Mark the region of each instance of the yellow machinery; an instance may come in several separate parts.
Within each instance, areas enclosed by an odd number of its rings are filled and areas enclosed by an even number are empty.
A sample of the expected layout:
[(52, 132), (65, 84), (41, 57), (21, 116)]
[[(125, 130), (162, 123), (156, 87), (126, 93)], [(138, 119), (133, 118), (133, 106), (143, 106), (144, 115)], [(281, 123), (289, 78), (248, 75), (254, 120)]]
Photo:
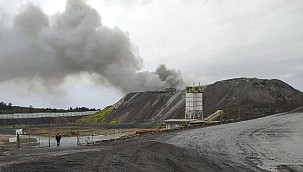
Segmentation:
[(223, 115), (223, 110), (217, 110), (217, 111), (203, 120), (207, 121), (207, 123), (208, 123), (215, 120), (216, 119), (222, 115)]

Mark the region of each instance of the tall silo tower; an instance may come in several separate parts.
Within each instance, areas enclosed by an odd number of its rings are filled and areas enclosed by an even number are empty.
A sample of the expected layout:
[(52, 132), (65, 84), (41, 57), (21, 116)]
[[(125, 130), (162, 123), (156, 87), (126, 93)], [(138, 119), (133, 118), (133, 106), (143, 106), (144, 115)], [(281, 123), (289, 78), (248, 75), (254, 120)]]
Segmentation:
[(203, 120), (203, 95), (202, 88), (199, 84), (199, 86), (190, 86), (186, 87), (186, 96), (185, 104), (186, 102), (185, 111), (185, 119), (187, 119), (190, 121), (200, 119), (198, 120)]

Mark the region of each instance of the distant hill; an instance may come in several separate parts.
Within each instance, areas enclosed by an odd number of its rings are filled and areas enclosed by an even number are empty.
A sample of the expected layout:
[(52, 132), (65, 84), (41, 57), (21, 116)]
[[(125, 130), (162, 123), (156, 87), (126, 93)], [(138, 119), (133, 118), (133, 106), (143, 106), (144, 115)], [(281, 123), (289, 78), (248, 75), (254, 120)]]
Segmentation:
[[(220, 109), (225, 111), (223, 118), (226, 120), (240, 120), (255, 118), (281, 112), (292, 110), (303, 105), (303, 94), (289, 85), (282, 81), (274, 79), (272, 80), (252, 78), (238, 78), (220, 81), (209, 85), (203, 90), (204, 110), (205, 117)], [(166, 89), (161, 91), (134, 92), (128, 94), (113, 106), (112, 111), (105, 116), (102, 117), (102, 123), (109, 123), (113, 121), (121, 123), (158, 123), (169, 118), (184, 118), (185, 102), (185, 90)]]

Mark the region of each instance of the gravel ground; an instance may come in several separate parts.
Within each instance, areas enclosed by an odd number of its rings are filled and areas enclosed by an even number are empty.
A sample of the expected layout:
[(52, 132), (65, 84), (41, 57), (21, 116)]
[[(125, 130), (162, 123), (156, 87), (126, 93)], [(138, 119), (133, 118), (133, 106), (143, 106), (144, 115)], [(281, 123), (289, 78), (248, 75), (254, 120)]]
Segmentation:
[(197, 151), (178, 147), (173, 145), (138, 138), (124, 141), (118, 141), (89, 147), (74, 149), (67, 149), (59, 148), (47, 149), (45, 148), (33, 150), (20, 150), (7, 157), (1, 158), (0, 167), (0, 171), (82, 171), (173, 171), (217, 171), (220, 169), (215, 166), (208, 166), (208, 159), (199, 155)]
[(197, 150), (200, 154), (208, 157), (213, 160), (216, 165), (222, 167), (233, 163), (252, 170), (285, 171), (303, 171), (303, 113), (294, 113), (288, 114), (278, 114), (253, 120), (215, 126), (184, 131), (175, 135), (164, 142), (187, 148), (191, 148)]
[(151, 135), (145, 135), (140, 137), (127, 140), (104, 143), (93, 146), (69, 147), (33, 148), (24, 148), (6, 153), (0, 157), (0, 171), (106, 171), (303, 171), (303, 113), (293, 113), (291, 114), (279, 114), (253, 120), (235, 123), (192, 129), (162, 133)]

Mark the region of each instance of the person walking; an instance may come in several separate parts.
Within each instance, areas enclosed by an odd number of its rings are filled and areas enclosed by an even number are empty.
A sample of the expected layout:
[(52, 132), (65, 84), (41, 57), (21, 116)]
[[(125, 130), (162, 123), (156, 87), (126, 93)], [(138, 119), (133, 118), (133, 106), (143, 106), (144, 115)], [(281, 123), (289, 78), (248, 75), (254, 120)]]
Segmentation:
[(58, 133), (56, 136), (57, 146), (60, 146), (61, 135)]

